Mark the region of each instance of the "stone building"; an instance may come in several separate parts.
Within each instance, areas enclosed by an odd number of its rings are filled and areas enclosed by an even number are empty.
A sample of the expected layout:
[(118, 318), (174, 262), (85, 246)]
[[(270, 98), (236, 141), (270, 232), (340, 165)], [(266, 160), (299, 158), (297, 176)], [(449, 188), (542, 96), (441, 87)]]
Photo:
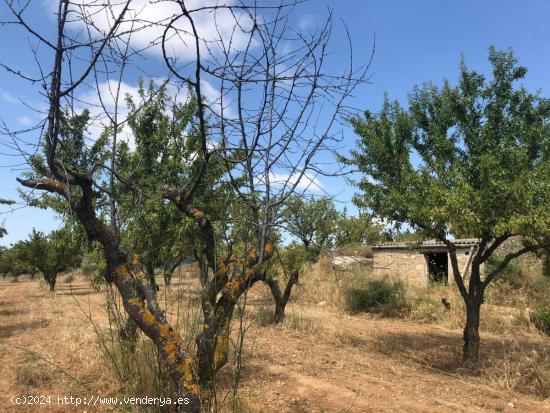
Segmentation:
[[(403, 281), (408, 286), (427, 286), (430, 282), (447, 284), (452, 281), (453, 275), (448, 250), (445, 244), (435, 240), (426, 240), (419, 244), (411, 245), (404, 242), (394, 242), (375, 245), (373, 249), (373, 267), (375, 275), (381, 276), (396, 277)], [(458, 264), (463, 277), (469, 273), (471, 258), (479, 241), (475, 239), (457, 239), (453, 241), (456, 249)]]

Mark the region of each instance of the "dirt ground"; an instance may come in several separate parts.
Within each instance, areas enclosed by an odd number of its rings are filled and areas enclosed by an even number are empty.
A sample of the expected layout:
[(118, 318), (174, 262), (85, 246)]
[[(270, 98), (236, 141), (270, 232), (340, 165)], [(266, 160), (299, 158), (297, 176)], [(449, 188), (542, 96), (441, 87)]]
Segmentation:
[[(248, 330), (244, 352), (242, 380), (239, 393), (248, 412), (396, 412), (550, 412), (550, 401), (502, 389), (482, 377), (465, 374), (460, 368), (461, 331), (400, 320), (377, 319), (366, 315), (349, 315), (322, 305), (292, 305), (287, 312), (287, 319), (282, 326), (262, 326), (255, 324)], [(103, 397), (116, 396), (118, 390), (99, 350), (98, 337), (94, 330), (107, 327), (104, 304), (106, 293), (92, 291), (86, 278), (77, 277), (71, 284), (59, 282), (56, 293), (52, 294), (39, 281), (21, 280), (16, 283), (0, 280), (0, 411), (15, 412), (49, 411), (53, 412), (118, 411), (111, 407), (70, 406), (58, 404), (58, 396), (90, 397), (97, 395)], [(513, 339), (531, 351), (550, 352), (550, 340), (537, 335), (510, 337), (482, 334), (482, 352)], [(43, 406), (11, 404), (11, 396), (50, 395), (52, 404)], [(252, 315), (265, 303), (261, 291), (251, 297), (247, 305)], [(175, 288), (186, 288), (193, 283), (183, 278)]]

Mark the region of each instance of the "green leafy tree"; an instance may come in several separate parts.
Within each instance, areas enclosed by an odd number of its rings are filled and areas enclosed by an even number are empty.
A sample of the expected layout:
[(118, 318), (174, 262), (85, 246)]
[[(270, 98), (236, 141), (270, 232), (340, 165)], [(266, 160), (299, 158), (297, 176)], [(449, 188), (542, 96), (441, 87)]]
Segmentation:
[[(7, 230), (4, 225), (4, 223), (3, 221), (0, 225), (0, 238), (4, 237), (7, 233)], [(1, 198), (0, 199), (0, 205), (10, 205), (14, 204), (14, 201)]]
[(30, 274), (33, 280), (38, 269), (26, 260), (24, 250), (24, 241), (18, 241), (9, 248), (3, 250), (0, 256), (0, 264), (4, 277), (8, 274), (15, 278), (25, 274)]
[(54, 291), (58, 273), (77, 266), (80, 262), (80, 247), (73, 233), (65, 229), (55, 231), (47, 235), (34, 229), (27, 240), (23, 241), (19, 250), (19, 260), (26, 262), (38, 269), (43, 275), (49, 286), (50, 291)]
[(383, 225), (373, 222), (373, 218), (366, 214), (360, 214), (356, 217), (352, 216), (348, 216), (346, 208), (339, 216), (335, 228), (335, 244), (339, 247), (355, 244), (362, 244), (371, 245), (384, 239), (384, 229)]
[[(478, 361), (480, 309), (487, 288), (503, 271), (512, 260), (524, 254), (546, 248), (550, 243), (550, 101), (514, 85), (526, 75), (526, 69), (518, 65), (512, 52), (500, 52), (491, 48), (489, 54), (493, 78), (489, 79), (462, 64), (458, 85), (453, 87), (445, 80), (440, 88), (430, 83), (414, 89), (409, 96), (409, 111), (386, 99), (379, 114), (365, 113), (364, 119), (354, 118), (351, 123), (359, 136), (358, 149), (352, 152), (352, 161), (364, 175), (358, 186), (362, 193), (354, 198), (357, 205), (368, 209), (390, 221), (409, 224), (412, 228), (421, 230), (425, 236), (435, 237), (447, 245), (455, 281), (466, 305), (466, 321), (464, 331), (464, 363), (475, 367)], [(479, 244), (472, 258), (470, 275), (462, 274), (458, 266), (453, 237), (478, 237)], [(498, 265), (484, 273), (483, 266), (503, 243), (514, 235), (524, 240), (520, 247), (504, 255)]]
[(301, 242), (311, 255), (312, 260), (316, 260), (323, 249), (332, 247), (334, 243), (334, 233), (338, 214), (331, 199), (327, 197), (316, 199), (305, 199), (300, 196), (293, 196), (287, 202), (282, 218), (287, 231)]
[[(155, 285), (154, 271), (156, 267), (162, 268), (165, 284), (169, 285), (174, 271), (186, 256), (192, 256), (197, 242), (193, 223), (183, 219), (179, 210), (172, 204), (163, 202), (163, 192), (166, 186), (181, 187), (197, 172), (198, 164), (192, 160), (196, 157), (198, 145), (192, 120), (196, 109), (195, 99), (191, 99), (185, 103), (171, 103), (164, 88), (156, 90), (152, 81), (146, 88), (141, 81), (138, 89), (139, 101), (135, 102), (129, 95), (127, 100), (131, 115), (128, 122), (134, 136), (136, 148), (132, 150), (122, 142), (118, 151), (116, 168), (119, 174), (129, 177), (128, 181), (120, 182), (116, 187), (117, 208), (122, 230), (122, 242), (132, 248), (144, 265), (150, 282)], [(200, 190), (202, 196), (212, 196), (212, 191)], [(212, 182), (208, 180), (203, 184), (207, 185)]]
[(302, 196), (294, 195), (288, 199), (281, 217), (282, 225), (290, 235), (300, 241), (291, 243), (285, 247), (277, 250), (277, 260), (272, 261), (265, 281), (270, 288), (275, 304), (273, 321), (279, 323), (283, 321), (286, 306), (289, 300), (293, 286), (298, 283), (300, 274), (306, 264), (317, 260), (323, 249), (332, 247), (334, 242), (334, 231), (338, 214), (331, 199), (327, 197), (316, 199), (307, 199)]
[(10, 256), (10, 251), (8, 248), (1, 246), (0, 249), (0, 274), (1, 272), (3, 278), (5, 279), (7, 274), (10, 272), (11, 263)]

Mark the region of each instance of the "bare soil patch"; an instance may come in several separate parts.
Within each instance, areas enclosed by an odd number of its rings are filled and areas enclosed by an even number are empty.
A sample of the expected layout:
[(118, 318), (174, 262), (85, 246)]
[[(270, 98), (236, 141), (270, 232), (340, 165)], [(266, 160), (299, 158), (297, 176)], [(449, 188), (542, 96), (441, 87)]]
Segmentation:
[[(419, 324), (405, 320), (379, 319), (366, 315), (349, 315), (328, 306), (292, 303), (289, 308), (284, 325), (253, 326), (248, 332), (244, 353), (244, 368), (240, 391), (245, 411), (260, 412), (488, 412), (550, 412), (550, 401), (500, 388), (482, 375), (468, 375), (460, 369), (461, 331), (432, 324)], [(99, 351), (98, 339), (89, 316), (100, 329), (108, 326), (104, 307), (105, 293), (91, 290), (87, 279), (77, 276), (71, 284), (61, 284), (53, 295), (38, 281), (22, 280), (16, 283), (0, 282), (0, 411), (29, 412), (40, 411), (63, 412), (87, 410), (53, 403), (50, 407), (14, 406), (8, 401), (11, 395), (50, 395), (57, 402), (57, 396), (81, 396), (87, 395), (116, 396), (119, 388)], [(485, 357), (496, 357), (504, 346), (514, 342), (527, 351), (550, 352), (550, 340), (535, 334), (523, 334), (515, 337), (493, 334), (482, 334), (482, 351)], [(271, 305), (265, 298), (263, 287), (257, 286), (251, 294), (248, 304), (250, 321), (260, 306)], [(185, 277), (175, 281), (171, 296), (190, 297), (181, 292), (193, 288), (194, 281)], [(101, 407), (87, 411), (113, 411), (113, 408)]]

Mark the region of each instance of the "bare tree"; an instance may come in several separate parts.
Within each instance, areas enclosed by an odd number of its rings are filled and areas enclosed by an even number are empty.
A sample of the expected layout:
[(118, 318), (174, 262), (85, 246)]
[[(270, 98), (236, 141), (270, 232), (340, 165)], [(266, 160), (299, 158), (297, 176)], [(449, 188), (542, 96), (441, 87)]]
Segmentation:
[[(368, 65), (354, 69), (350, 46), (349, 66), (342, 73), (333, 75), (326, 72), (326, 63), (332, 26), (330, 13), (321, 28), (311, 33), (292, 29), (289, 18), (298, 2), (280, 3), (269, 6), (205, 6), (192, 9), (180, 0), (181, 13), (166, 26), (163, 39), (164, 58), (174, 77), (193, 88), (198, 104), (198, 126), (203, 166), (186, 188), (167, 188), (165, 196), (198, 225), (203, 245), (204, 262), (202, 300), (204, 327), (197, 339), (198, 376), (202, 387), (211, 389), (215, 373), (226, 363), (231, 319), (237, 299), (256, 282), (267, 280), (266, 263), (272, 258), (284, 205), (292, 194), (302, 193), (319, 185), (318, 176), (333, 175), (339, 172), (320, 162), (321, 158), (334, 160), (333, 153), (340, 143), (339, 122), (347, 113), (344, 103), (356, 87), (366, 81)], [(222, 247), (208, 212), (197, 209), (193, 202), (193, 196), (214, 159), (225, 165), (227, 179), (242, 205), (241, 217), (230, 217), (244, 221), (247, 231), (244, 259), (234, 254), (221, 254), (232, 249)], [(229, 33), (218, 31), (214, 38), (202, 34), (195, 23), (206, 12), (215, 23), (219, 12), (226, 14), (229, 10), (234, 21), (234, 29)], [(167, 46), (168, 40), (176, 37), (192, 42), (196, 52), (193, 60), (183, 59)], [(298, 277), (291, 277), (284, 290), (287, 297)], [(272, 282), (272, 290), (281, 291), (278, 282)]]
[[(178, 12), (166, 20), (135, 25), (138, 20), (130, 0), (110, 3), (58, 1), (56, 32), (51, 39), (37, 32), (25, 21), (26, 4), (5, 0), (14, 20), (9, 23), (20, 25), (51, 56), (52, 68), (46, 72), (39, 63), (40, 77), (34, 78), (6, 65), (5, 69), (25, 80), (41, 84), (48, 102), (48, 111), (43, 124), (44, 164), (39, 158), (20, 150), (33, 169), (27, 178), (17, 180), (25, 187), (54, 194), (64, 199), (69, 210), (83, 226), (89, 239), (102, 245), (107, 268), (105, 278), (117, 287), (129, 317), (155, 344), (182, 400), (177, 410), (195, 412), (210, 406), (216, 372), (227, 363), (231, 321), (237, 301), (255, 283), (266, 279), (266, 264), (272, 258), (284, 205), (292, 194), (302, 193), (320, 185), (318, 177), (340, 173), (338, 169), (328, 167), (341, 138), (339, 121), (349, 115), (345, 102), (366, 79), (368, 64), (354, 69), (350, 46), (349, 65), (339, 75), (326, 72), (332, 26), (331, 12), (318, 31), (293, 30), (290, 17), (299, 1), (279, 2), (265, 5), (238, 3), (211, 3), (191, 8), (186, 1), (170, 2)], [(77, 92), (95, 74), (96, 88), (98, 75), (108, 76), (116, 66), (119, 87), (129, 57), (138, 52), (127, 37), (143, 28), (143, 24), (164, 28), (160, 42), (164, 60), (173, 78), (190, 89), (195, 100), (200, 167), (185, 186), (165, 188), (162, 195), (195, 222), (202, 245), (200, 256), (203, 267), (201, 301), (204, 325), (197, 339), (196, 359), (168, 321), (158, 302), (154, 286), (148, 282), (136, 255), (129, 261), (120, 243), (113, 180), (128, 181), (114, 169), (117, 149), (117, 135), (122, 121), (101, 104), (111, 123), (111, 162), (98, 155), (99, 147), (105, 146), (106, 135), (88, 148), (84, 145), (82, 135), (86, 126), (86, 116), (76, 114)], [(244, 207), (240, 214), (231, 214), (230, 225), (242, 225), (247, 233), (241, 255), (232, 250), (239, 240), (230, 240), (229, 245), (223, 246), (206, 209), (200, 211), (194, 202), (213, 164), (225, 166), (224, 177)], [(110, 224), (99, 213), (106, 197), (109, 202)], [(107, 14), (108, 28), (96, 25), (93, 15)], [(4, 128), (15, 148), (19, 148), (20, 135)], [(203, 33), (198, 22), (206, 19), (215, 30)], [(85, 31), (70, 30), (76, 20), (85, 21)], [(218, 19), (231, 20), (230, 31)], [(117, 105), (121, 92), (117, 88), (113, 95)], [(180, 51), (194, 50), (191, 57)]]

